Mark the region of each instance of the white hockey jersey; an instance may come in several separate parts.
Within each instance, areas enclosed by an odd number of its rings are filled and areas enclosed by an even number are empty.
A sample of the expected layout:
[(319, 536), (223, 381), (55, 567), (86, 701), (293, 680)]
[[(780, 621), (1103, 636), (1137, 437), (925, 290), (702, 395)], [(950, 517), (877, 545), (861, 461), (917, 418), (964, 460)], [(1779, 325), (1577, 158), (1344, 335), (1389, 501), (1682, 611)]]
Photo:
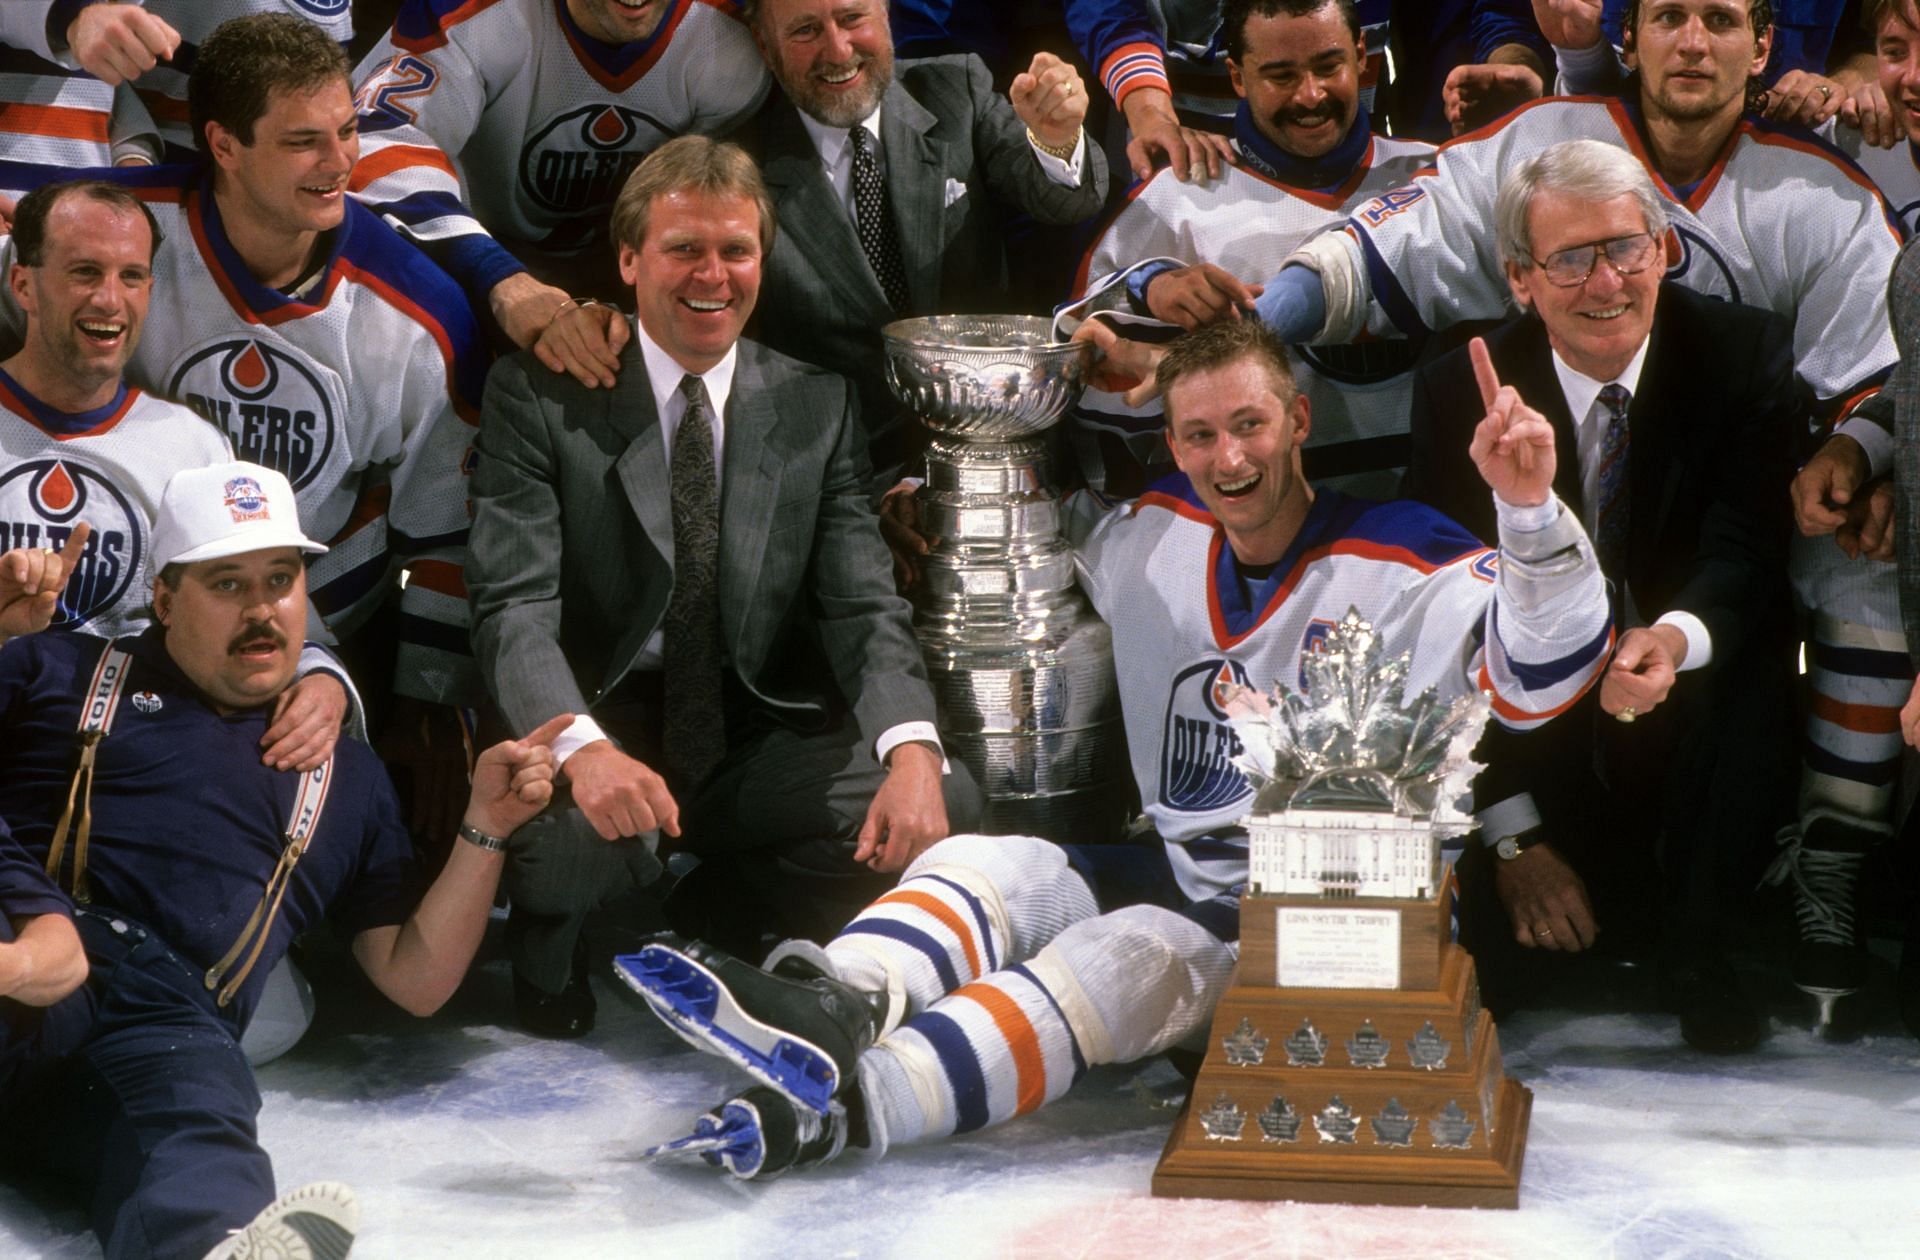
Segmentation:
[(1506, 315), (1514, 309), (1498, 255), (1493, 210), (1501, 180), (1525, 158), (1566, 139), (1589, 138), (1624, 147), (1646, 165), (1671, 214), (1667, 278), (1700, 292), (1773, 310), (1793, 322), (1796, 371), (1819, 399), (1846, 401), (1878, 383), (1897, 360), (1884, 294), (1900, 241), (1898, 226), (1869, 178), (1807, 133), (1745, 117), (1710, 172), (1683, 197), (1655, 172), (1630, 102), (1610, 97), (1542, 99), (1522, 107), (1504, 119), (1441, 146), (1434, 167), (1358, 209), (1344, 234), (1313, 242), (1315, 257), (1343, 274), (1328, 277), (1328, 341), (1349, 341), (1362, 327), (1405, 332)]
[[(136, 191), (154, 212), (166, 238), (155, 258), (152, 304), (128, 378), (211, 419), (231, 440), (236, 456), (283, 471), (297, 491), (303, 530), (332, 548), (310, 565), (309, 593), (315, 612), (334, 633), (349, 633), (388, 592), (396, 563), (406, 562), (410, 577), (402, 596), (397, 691), (424, 700), (466, 704), (483, 694), (467, 642), (468, 613), (460, 567), (468, 520), (467, 487), (473, 430), (486, 364), (471, 310), (456, 284), (369, 210), (351, 202), (319, 275), (299, 300), (262, 286), (248, 271), (225, 234), (210, 188), (197, 166), (163, 166), (140, 171), (97, 172)], [(22, 317), (10, 293), (0, 297), (0, 335), (18, 341)], [(14, 260), (11, 239), (0, 245), (0, 272)]]
[(405, 0), (387, 37), (371, 51), (356, 72), (363, 152), (350, 188), (411, 236), (426, 243), (456, 241), (460, 249), (436, 248), (436, 256), (475, 293), (504, 277), (487, 232), (517, 256), (567, 255), (604, 239), (606, 215), (626, 177), (651, 150), (682, 133), (726, 133), (759, 106), (770, 78), (747, 30), (729, 0), (674, 0), (650, 39), (616, 47), (587, 37), (556, 0)]
[[(1325, 192), (1290, 187), (1243, 162), (1227, 167), (1217, 180), (1182, 183), (1164, 169), (1136, 188), (1083, 260), (1074, 300), (1060, 311), (1058, 332), (1064, 337), (1088, 315), (1105, 310), (1126, 335), (1160, 340), (1176, 330), (1133, 308), (1126, 281), (1139, 268), (1150, 263), (1215, 264), (1250, 285), (1265, 282), (1306, 238), (1347, 218), (1354, 208), (1401, 184), (1432, 159), (1432, 145), (1374, 135), (1346, 183)], [(1306, 447), (1317, 484), (1385, 496), (1393, 494), (1406, 456), (1412, 362), (1417, 345), (1398, 335), (1382, 338), (1365, 334), (1352, 345), (1300, 346), (1291, 357), (1296, 377), (1311, 401), (1313, 429)], [(1144, 466), (1168, 464), (1162, 436), (1164, 417), (1157, 400), (1140, 409), (1127, 407), (1120, 391), (1102, 389), (1097, 379), (1083, 396), (1073, 416), (1076, 427), (1114, 434)], [(1108, 484), (1105, 464), (1089, 448), (1111, 446), (1080, 434), (1075, 439), (1086, 480), (1114, 494), (1135, 488)]]
[(1219, 700), (1227, 685), (1300, 687), (1301, 662), (1352, 607), (1374, 623), (1391, 652), (1412, 654), (1407, 695), (1432, 687), (1445, 699), (1485, 689), (1501, 722), (1522, 729), (1538, 725), (1575, 702), (1603, 670), (1613, 643), (1607, 593), (1590, 545), (1569, 512), (1540, 534), (1511, 538), (1505, 555), (1488, 549), (1443, 515), (1412, 501), (1378, 503), (1324, 490), (1317, 496), (1293, 545), (1265, 580), (1249, 580), (1185, 475), (1175, 473), (1133, 503), (1103, 516), (1075, 550), (1081, 584), (1113, 632), (1113, 650), (1132, 765), (1145, 811), (1165, 840), (1184, 891), (1198, 900), (1245, 879), (1245, 837), (1229, 834), (1249, 808), (1253, 790), (1231, 760), (1241, 748)]
[(48, 407), (0, 370), (0, 549), (62, 547), (76, 523), (86, 521), (93, 533), (63, 595), (52, 626), (109, 637), (135, 632), (146, 624), (152, 521), (167, 481), (178, 471), (233, 459), (228, 440), (218, 429), (187, 409), (125, 385), (109, 405), (84, 413), (67, 413)]
[(1903, 140), (1891, 149), (1882, 149), (1865, 143), (1858, 130), (1831, 123), (1821, 131), (1840, 152), (1859, 165), (1878, 187), (1896, 218), (1910, 235), (1920, 228), (1920, 148), (1910, 140)]
[[(67, 167), (100, 167), (131, 159), (153, 164), (161, 159), (160, 137), (154, 122), (131, 86), (113, 87), (49, 54), (45, 33), (46, 7), (29, 0), (18, 9), (0, 4), (0, 161), (34, 163)], [(0, 195), (16, 200), (26, 189), (0, 187)]]

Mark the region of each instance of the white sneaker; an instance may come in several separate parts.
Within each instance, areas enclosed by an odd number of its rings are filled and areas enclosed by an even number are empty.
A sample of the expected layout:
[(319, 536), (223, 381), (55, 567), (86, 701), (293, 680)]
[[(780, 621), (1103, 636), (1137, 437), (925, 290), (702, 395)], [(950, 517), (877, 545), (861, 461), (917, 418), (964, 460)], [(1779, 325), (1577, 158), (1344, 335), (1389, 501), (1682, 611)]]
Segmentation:
[(351, 1188), (338, 1182), (317, 1182), (286, 1193), (260, 1212), (247, 1227), (235, 1233), (211, 1250), (204, 1260), (343, 1260), (350, 1252), (359, 1223), (359, 1210)]

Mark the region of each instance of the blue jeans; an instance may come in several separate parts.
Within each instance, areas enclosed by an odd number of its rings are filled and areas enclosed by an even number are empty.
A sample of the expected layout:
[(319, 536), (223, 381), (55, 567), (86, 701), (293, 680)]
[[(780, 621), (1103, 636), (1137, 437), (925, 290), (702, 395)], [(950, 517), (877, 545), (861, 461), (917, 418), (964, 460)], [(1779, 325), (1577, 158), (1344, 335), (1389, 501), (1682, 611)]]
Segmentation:
[(103, 911), (82, 907), (75, 919), (92, 968), (88, 981), (68, 998), (43, 1010), (0, 1001), (0, 1131), (6, 1134), (4, 1157), (23, 1167), (72, 1180), (87, 1193), (90, 1222), (108, 1258), (199, 1259), (231, 1231), (243, 1227), (276, 1196), (270, 1160), (257, 1142), (256, 1119), (261, 1100), (234, 1026), (218, 1011), (198, 972), (143, 926)]

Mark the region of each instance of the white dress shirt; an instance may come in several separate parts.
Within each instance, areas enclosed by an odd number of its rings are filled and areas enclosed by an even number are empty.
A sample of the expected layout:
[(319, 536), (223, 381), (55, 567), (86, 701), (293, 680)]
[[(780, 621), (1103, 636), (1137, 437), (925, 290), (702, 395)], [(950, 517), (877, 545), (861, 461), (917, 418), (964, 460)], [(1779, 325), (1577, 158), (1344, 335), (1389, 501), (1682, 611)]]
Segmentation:
[[(837, 200), (852, 220), (855, 216), (855, 196), (852, 179), (852, 147), (849, 141), (850, 129), (828, 126), (801, 111), (799, 116), (820, 157), (827, 180)], [(1044, 172), (1054, 183), (1076, 188), (1081, 183), (1085, 158), (1085, 134), (1083, 129), (1070, 158), (1063, 162), (1029, 143)], [(880, 140), (880, 107), (859, 124), (872, 138), (871, 149), (881, 176), (885, 176), (887, 159)], [(952, 204), (965, 189), (952, 187), (960, 181), (949, 180), (945, 204)], [(896, 223), (896, 228), (904, 235), (909, 225)]]
[[(636, 319), (631, 325), (644, 362), (662, 432), (666, 467), (670, 470), (672, 451), (687, 405), (680, 383), (689, 372), (651, 338)], [(713, 368), (697, 374), (706, 391), (714, 443), (714, 464), (717, 492), (724, 479), (725, 416), (738, 359), (737, 342)], [(553, 749), (559, 765), (586, 744), (609, 738), (590, 715), (582, 713), (554, 740)], [(916, 740), (942, 748), (933, 723), (918, 721), (899, 724), (884, 732), (876, 743), (875, 756), (883, 765), (894, 746)], [(637, 671), (659, 671), (664, 664), (664, 632), (657, 628), (649, 637), (630, 669)]]
[[(1608, 384), (1618, 384), (1632, 396), (1636, 391), (1647, 351), (1647, 344), (1644, 340), (1623, 371), (1609, 380), (1597, 380), (1568, 365), (1555, 349), (1551, 359), (1576, 431), (1576, 450), (1584, 505), (1583, 522), (1590, 536), (1596, 536), (1600, 498), (1599, 474), (1607, 420), (1599, 395)], [(1687, 645), (1685, 660), (1678, 668), (1684, 672), (1704, 667), (1711, 661), (1712, 645), (1708, 630), (1696, 614), (1675, 609), (1656, 619), (1655, 625), (1671, 625), (1682, 633)], [(1629, 620), (1637, 617), (1628, 597), (1624, 614)]]

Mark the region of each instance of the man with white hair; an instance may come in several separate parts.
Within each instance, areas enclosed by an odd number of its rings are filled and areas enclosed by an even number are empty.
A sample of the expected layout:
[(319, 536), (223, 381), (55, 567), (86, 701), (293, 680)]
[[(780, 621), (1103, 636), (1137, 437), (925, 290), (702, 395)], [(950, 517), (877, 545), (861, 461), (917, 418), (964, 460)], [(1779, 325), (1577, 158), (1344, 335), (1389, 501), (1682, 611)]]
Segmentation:
[(41, 633), (90, 533), (78, 524), (62, 550), (13, 550), (0, 558), (0, 810), (22, 848), (74, 897), (74, 921), (92, 967), (86, 984), (37, 1013), (0, 1005), (0, 1120), (12, 1152), (30, 1152), (40, 1170), (80, 1181), (107, 1257), (344, 1257), (358, 1218), (349, 1190), (323, 1182), (277, 1198), (271, 1165), (255, 1134), (260, 1097), (239, 1043), (270, 971), (301, 932), (325, 915), (351, 932), (354, 955), (377, 988), (413, 1014), (431, 1014), (460, 982), (485, 930), (508, 836), (551, 796), (552, 740), (571, 714), (481, 754), (453, 853), (435, 879), (421, 871), (391, 786), (367, 746), (342, 740), (330, 758), (306, 773), (263, 766), (256, 747), (277, 698), (293, 680), (306, 615), (306, 556), (326, 550), (303, 533), (288, 479), (258, 464), (230, 463), (178, 472), (164, 492), (153, 530), (155, 625), (130, 639)]
[[(1554, 424), (1562, 459), (1554, 489), (1593, 535), (1622, 631), (1612, 663), (1594, 695), (1537, 734), (1492, 735), (1479, 754), (1490, 768), (1476, 785), (1485, 849), (1463, 862), (1463, 939), (1481, 959), (1490, 1006), (1514, 1005), (1515, 967), (1592, 946), (1598, 928), (1647, 903), (1647, 872), (1660, 867), (1670, 987), (1688, 1043), (1721, 1053), (1751, 1047), (1761, 1027), (1717, 951), (1714, 872), (1768, 830), (1748, 807), (1767, 759), (1780, 763), (1773, 783), (1790, 779), (1785, 572), (1793, 443), (1805, 417), (1793, 380), (1789, 325), (1772, 312), (1704, 297), (1661, 279), (1667, 213), (1644, 167), (1623, 149), (1588, 139), (1563, 142), (1516, 166), (1499, 192), (1495, 221), (1508, 284), (1524, 314), (1485, 336), (1495, 369)], [(1421, 369), (1414, 384), (1412, 460), (1403, 490), (1489, 537), (1494, 518), (1459, 479), (1472, 474), (1463, 446), (1477, 421), (1470, 356), (1461, 350)]]

